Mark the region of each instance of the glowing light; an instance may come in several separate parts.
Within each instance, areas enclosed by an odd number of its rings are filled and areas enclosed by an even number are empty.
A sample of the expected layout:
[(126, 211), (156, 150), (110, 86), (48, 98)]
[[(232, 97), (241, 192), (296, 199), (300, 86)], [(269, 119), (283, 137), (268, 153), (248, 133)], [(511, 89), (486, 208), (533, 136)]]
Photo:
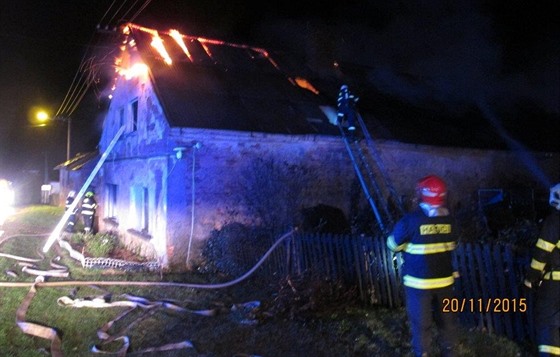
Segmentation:
[(51, 117), (44, 111), (38, 111), (36, 115), (37, 120), (42, 121), (46, 121)]

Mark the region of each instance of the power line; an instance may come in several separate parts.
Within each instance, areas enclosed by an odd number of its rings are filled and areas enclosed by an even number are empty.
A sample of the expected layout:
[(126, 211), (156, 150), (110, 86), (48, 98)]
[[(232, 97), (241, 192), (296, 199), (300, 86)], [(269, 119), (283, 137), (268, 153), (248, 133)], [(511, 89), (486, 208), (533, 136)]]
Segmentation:
[[(117, 0), (114, 0), (109, 7), (98, 23), (97, 28), (91, 36), (77, 71), (65, 96), (56, 113), (57, 117), (68, 117), (72, 115), (81, 102), (88, 90), (93, 86), (98, 91), (96, 84), (99, 83), (98, 79), (103, 68), (109, 64), (113, 65), (108, 59), (112, 52), (108, 52), (102, 56), (95, 56), (93, 48), (103, 48), (98, 44), (103, 40), (101, 34), (108, 34), (113, 37), (117, 36), (117, 31), (101, 31), (101, 25), (111, 12)], [(145, 0), (132, 17), (127, 21), (126, 16), (137, 7), (138, 0), (134, 0), (129, 6), (125, 0), (114, 12), (105, 25), (105, 29), (112, 28), (116, 29), (121, 23), (132, 21), (148, 6), (151, 0)], [(126, 10), (116, 23), (114, 20), (124, 8)]]

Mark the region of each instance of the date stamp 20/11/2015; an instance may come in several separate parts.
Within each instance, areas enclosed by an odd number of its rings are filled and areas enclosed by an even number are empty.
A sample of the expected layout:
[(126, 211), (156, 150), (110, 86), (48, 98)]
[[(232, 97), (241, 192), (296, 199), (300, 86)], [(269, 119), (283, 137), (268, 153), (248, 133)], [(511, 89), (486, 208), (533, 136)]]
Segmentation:
[(464, 312), (471, 313), (514, 313), (519, 312), (523, 313), (527, 311), (527, 298), (447, 298), (442, 299), (442, 313), (460, 313)]

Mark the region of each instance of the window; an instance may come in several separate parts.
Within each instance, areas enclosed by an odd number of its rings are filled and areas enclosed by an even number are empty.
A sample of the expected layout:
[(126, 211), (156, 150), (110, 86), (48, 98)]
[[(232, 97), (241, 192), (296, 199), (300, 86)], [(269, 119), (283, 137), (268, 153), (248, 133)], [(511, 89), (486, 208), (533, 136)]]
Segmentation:
[(138, 98), (130, 103), (131, 117), (131, 123), (132, 123), (131, 127), (131, 131), (137, 131), (138, 127)]
[(131, 188), (131, 220), (132, 228), (139, 231), (145, 233), (149, 233), (149, 192), (148, 188), (136, 185)]
[(105, 218), (117, 219), (117, 200), (118, 186), (114, 184), (106, 184), (105, 191)]

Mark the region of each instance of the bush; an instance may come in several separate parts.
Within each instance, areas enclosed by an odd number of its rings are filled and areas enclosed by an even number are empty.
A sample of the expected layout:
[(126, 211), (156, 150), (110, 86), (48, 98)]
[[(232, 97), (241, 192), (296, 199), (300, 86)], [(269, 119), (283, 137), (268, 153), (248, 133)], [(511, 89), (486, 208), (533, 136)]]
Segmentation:
[(84, 233), (73, 233), (70, 238), (70, 241), (71, 245), (76, 246), (81, 246), (85, 245), (86, 239), (88, 235), (87, 235)]
[[(118, 243), (118, 238), (112, 234), (106, 233), (97, 233), (94, 235), (84, 235), (86, 251), (93, 257), (107, 257), (117, 247)], [(73, 237), (78, 235), (77, 233)]]
[(268, 230), (245, 226), (239, 223), (233, 223), (225, 226), (220, 230), (212, 231), (210, 236), (203, 250), (203, 255), (205, 262), (204, 266), (201, 271), (211, 273), (220, 273), (232, 277), (238, 277), (250, 270), (266, 252), (273, 243), (272, 234)]

